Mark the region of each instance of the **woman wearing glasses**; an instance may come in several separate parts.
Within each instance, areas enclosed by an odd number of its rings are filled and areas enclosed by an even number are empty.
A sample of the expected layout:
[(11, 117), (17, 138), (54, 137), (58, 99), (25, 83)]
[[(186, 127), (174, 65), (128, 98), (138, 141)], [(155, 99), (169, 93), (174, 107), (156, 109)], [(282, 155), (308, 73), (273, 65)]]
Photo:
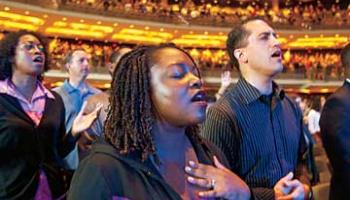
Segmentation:
[(83, 116), (80, 112), (75, 121), (72, 129), (67, 135), (65, 130), (64, 121), (65, 112), (62, 100), (59, 95), (45, 88), (41, 82), (42, 78), (42, 73), (48, 69), (48, 55), (43, 37), (35, 33), (26, 31), (21, 31), (13, 33), (8, 33), (0, 43), (0, 199), (55, 199), (64, 197), (65, 189), (65, 182), (62, 176), (62, 158), (66, 156), (73, 148), (80, 132), (86, 130), (95, 119), (99, 108), (90, 114)]

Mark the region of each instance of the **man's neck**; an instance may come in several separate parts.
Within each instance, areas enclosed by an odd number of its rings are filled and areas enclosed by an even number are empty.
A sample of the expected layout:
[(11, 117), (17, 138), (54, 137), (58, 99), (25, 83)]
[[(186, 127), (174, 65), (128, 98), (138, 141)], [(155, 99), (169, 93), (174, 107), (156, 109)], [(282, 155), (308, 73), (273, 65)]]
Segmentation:
[(80, 91), (80, 89), (85, 87), (86, 85), (85, 79), (78, 78), (74, 78), (70, 77), (68, 83), (69, 81), (69, 84), (75, 88), (79, 89)]
[(260, 93), (264, 95), (268, 95), (272, 93), (273, 91), (273, 81), (272, 77), (261, 76), (261, 75), (249, 73), (250, 74), (246, 73), (248, 74), (243, 75), (244, 79), (249, 83), (259, 90)]

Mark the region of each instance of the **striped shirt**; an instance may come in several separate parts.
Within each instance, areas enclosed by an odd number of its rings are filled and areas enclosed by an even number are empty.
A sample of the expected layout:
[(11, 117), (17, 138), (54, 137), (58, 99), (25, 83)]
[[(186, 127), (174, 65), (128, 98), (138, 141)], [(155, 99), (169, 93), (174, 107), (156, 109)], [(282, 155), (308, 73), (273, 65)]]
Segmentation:
[[(273, 187), (280, 178), (293, 171), (297, 177), (305, 172), (304, 164), (301, 159), (303, 154), (306, 150), (304, 138), (302, 134), (302, 116), (300, 111), (296, 106), (289, 98), (285, 96), (283, 90), (280, 90), (274, 82), (272, 95), (262, 95), (257, 89), (241, 77), (237, 84), (229, 86), (223, 97), (219, 101), (209, 108), (206, 121), (203, 128), (202, 135), (218, 146), (225, 154), (230, 164), (231, 170), (239, 175), (251, 188), (254, 196), (258, 199), (274, 199), (274, 194)], [(307, 179), (299, 179), (303, 182), (308, 183)]]

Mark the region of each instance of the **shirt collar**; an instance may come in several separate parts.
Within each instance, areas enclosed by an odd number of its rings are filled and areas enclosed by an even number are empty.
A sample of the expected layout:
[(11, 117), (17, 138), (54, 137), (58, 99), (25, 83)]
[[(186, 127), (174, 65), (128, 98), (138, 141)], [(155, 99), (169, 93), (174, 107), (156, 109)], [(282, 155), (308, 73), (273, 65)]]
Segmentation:
[(78, 89), (74, 87), (70, 84), (68, 80), (65, 80), (63, 84), (63, 88), (69, 93), (71, 93), (77, 90), (78, 90)]
[(53, 99), (55, 99), (54, 95), (49, 91), (51, 90), (49, 90), (45, 87), (44, 86), (40, 81), (37, 81), (37, 91), (39, 88), (43, 95), (44, 93), (48, 98)]
[[(11, 82), (10, 78), (7, 78), (7, 79), (0, 81), (0, 93), (2, 93), (13, 96), (17, 98), (22, 96), (16, 88), (16, 87), (12, 81)], [(54, 95), (46, 88), (44, 86), (40, 81), (37, 81), (36, 86), (36, 88), (33, 94), (33, 98), (32, 99), (38, 98), (44, 96), (49, 97), (47, 98), (55, 99)]]
[[(236, 86), (238, 91), (241, 95), (241, 101), (246, 104), (248, 104), (258, 99), (266, 99), (263, 97), (269, 96), (267, 95), (262, 95), (259, 90), (252, 85), (248, 82), (242, 77), (238, 80), (237, 86)], [(273, 90), (272, 97), (276, 98), (279, 100), (283, 100), (285, 93), (274, 81), (272, 82), (273, 86)]]
[(80, 92), (85, 93), (92, 94), (96, 93), (95, 90), (86, 83), (84, 83), (84, 89), (82, 90), (72, 86), (69, 82), (67, 78), (64, 82), (63, 86), (68, 93), (71, 93), (79, 91)]

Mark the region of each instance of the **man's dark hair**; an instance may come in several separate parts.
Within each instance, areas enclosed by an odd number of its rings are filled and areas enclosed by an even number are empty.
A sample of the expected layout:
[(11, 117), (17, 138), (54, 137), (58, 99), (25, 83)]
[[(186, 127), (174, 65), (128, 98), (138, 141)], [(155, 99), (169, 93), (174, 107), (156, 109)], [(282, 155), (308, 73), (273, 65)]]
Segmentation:
[(263, 18), (259, 17), (253, 17), (255, 18), (250, 18), (242, 22), (236, 26), (229, 32), (228, 37), (226, 43), (228, 54), (233, 65), (240, 72), (240, 68), (239, 63), (237, 59), (234, 55), (234, 51), (237, 49), (248, 46), (248, 42), (247, 40), (251, 33), (251, 32), (246, 29), (245, 25), (250, 22), (253, 21), (257, 20), (261, 20), (267, 23)]
[[(0, 42), (0, 80), (3, 80), (7, 78), (11, 78), (13, 73), (12, 68), (14, 64), (16, 53), (16, 49), (18, 45), (20, 38), (25, 35), (32, 35), (38, 39), (40, 43), (44, 46), (44, 50), (43, 52), (45, 56), (45, 60), (43, 73), (49, 69), (49, 60), (47, 48), (47, 41), (45, 37), (38, 33), (25, 30), (20, 30), (20, 31), (8, 33)], [(38, 80), (41, 81), (42, 79), (42, 74), (38, 76)]]
[[(112, 77), (109, 111), (106, 120), (104, 130), (105, 140), (117, 149), (120, 154), (128, 154), (132, 152), (138, 152), (141, 160), (145, 160), (149, 155), (153, 155), (157, 158), (155, 146), (151, 134), (152, 127), (157, 118), (157, 115), (151, 97), (151, 84), (150, 86), (151, 74), (150, 69), (157, 61), (160, 55), (155, 55), (157, 50), (168, 48), (176, 48), (183, 52), (191, 58), (187, 52), (172, 45), (167, 44), (157, 46), (139, 47), (125, 54), (118, 63)], [(197, 126), (192, 126), (187, 128), (187, 133), (199, 138), (199, 130)]]
[(347, 79), (349, 77), (350, 59), (350, 43), (348, 43), (341, 51), (340, 56), (342, 65), (344, 69), (344, 74)]
[(320, 112), (321, 110), (321, 97), (319, 96), (314, 96), (311, 100), (311, 106), (310, 104), (311, 109), (316, 110), (314, 111)]

